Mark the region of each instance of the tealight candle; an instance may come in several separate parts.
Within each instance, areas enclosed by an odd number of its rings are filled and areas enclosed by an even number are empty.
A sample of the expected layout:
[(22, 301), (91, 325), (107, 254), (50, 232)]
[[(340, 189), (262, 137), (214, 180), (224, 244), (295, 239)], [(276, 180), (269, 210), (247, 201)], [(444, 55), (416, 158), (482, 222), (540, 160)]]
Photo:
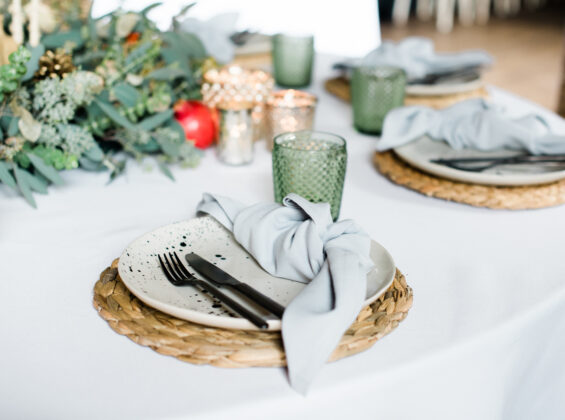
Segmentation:
[(317, 100), (316, 96), (302, 91), (289, 89), (275, 92), (271, 95), (267, 101), (267, 123), (268, 127), (267, 142), (268, 148), (272, 150), (273, 144), (273, 140), (276, 135), (286, 132), (292, 132), (311, 129), (313, 124)]
[(228, 102), (221, 102), (216, 105), (219, 113), (219, 133), (217, 147), (218, 158), (223, 162), (230, 165), (241, 165), (250, 163), (253, 159), (254, 131), (254, 125), (252, 115), (254, 105), (250, 102), (244, 102), (232, 101)]

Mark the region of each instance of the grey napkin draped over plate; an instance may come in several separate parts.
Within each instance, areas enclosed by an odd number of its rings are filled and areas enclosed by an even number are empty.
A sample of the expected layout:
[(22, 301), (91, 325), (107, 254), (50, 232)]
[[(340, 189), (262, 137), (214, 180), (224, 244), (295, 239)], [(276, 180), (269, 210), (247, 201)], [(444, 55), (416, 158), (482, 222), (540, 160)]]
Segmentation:
[(509, 118), (502, 109), (481, 99), (470, 99), (441, 110), (437, 110), (422, 106), (413, 106), (398, 108), (389, 112), (385, 119), (381, 138), (377, 145), (377, 151), (383, 151), (398, 147), (419, 139), (426, 134), (434, 140), (445, 141), (454, 149), (468, 148), (483, 151), (503, 149), (527, 151), (531, 154), (565, 154), (565, 136), (551, 133), (549, 124), (542, 116), (530, 115), (515, 119)]
[(234, 234), (235, 239), (244, 247), (269, 274), (308, 284), (286, 308), (282, 321), (282, 334), (291, 385), (296, 390), (304, 394), (317, 373), (328, 359), (346, 330), (354, 321), (362, 308), (366, 295), (366, 274), (374, 266), (369, 256), (371, 240), (351, 219), (333, 223), (328, 203), (314, 204), (293, 193), (284, 198), (282, 205), (274, 203), (246, 206), (229, 198), (205, 193), (197, 208), (198, 214), (209, 214)]
[(418, 79), (434, 73), (442, 73), (472, 67), (479, 67), (491, 65), (493, 61), (492, 57), (484, 51), (480, 50), (472, 50), (455, 53), (436, 53), (434, 50), (434, 45), (432, 41), (426, 38), (416, 37), (409, 37), (402, 41), (397, 43), (389, 41), (384, 41), (379, 47), (368, 54), (356, 64), (400, 67), (405, 71), (409, 80), (414, 79)]

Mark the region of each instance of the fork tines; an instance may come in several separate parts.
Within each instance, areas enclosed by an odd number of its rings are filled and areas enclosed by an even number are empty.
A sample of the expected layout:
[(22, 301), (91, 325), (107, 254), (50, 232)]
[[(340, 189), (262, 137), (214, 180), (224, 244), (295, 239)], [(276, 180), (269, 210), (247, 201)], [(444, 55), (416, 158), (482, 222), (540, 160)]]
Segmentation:
[(172, 254), (169, 251), (169, 257), (173, 263), (170, 262), (166, 254), (163, 254), (164, 262), (159, 254), (158, 257), (161, 267), (167, 278), (172, 284), (178, 283), (183, 281), (183, 278), (193, 278), (193, 276), (184, 266), (176, 253)]

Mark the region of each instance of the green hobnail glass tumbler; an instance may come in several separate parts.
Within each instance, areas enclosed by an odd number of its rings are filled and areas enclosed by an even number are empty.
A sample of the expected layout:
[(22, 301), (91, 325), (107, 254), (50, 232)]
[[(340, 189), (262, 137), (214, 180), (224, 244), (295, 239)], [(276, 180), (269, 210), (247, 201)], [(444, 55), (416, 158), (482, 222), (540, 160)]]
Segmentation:
[(347, 162), (346, 142), (342, 137), (328, 133), (307, 130), (281, 134), (275, 137), (272, 158), (275, 200), (280, 203), (287, 194), (295, 193), (312, 202), (325, 202), (330, 204), (332, 217), (335, 222), (338, 218), (340, 209)]
[(392, 109), (403, 105), (404, 99), (406, 80), (406, 75), (403, 69), (393, 67), (375, 66), (361, 66), (354, 69), (351, 81), (351, 94), (353, 106), (353, 111), (354, 125), (357, 130), (364, 133), (381, 135), (384, 120), (387, 113)]
[(293, 36), (281, 34), (273, 35), (272, 42), (272, 52), (274, 76), (276, 82), (279, 86), (297, 88), (308, 86), (311, 82), (314, 54), (314, 40), (313, 36)]

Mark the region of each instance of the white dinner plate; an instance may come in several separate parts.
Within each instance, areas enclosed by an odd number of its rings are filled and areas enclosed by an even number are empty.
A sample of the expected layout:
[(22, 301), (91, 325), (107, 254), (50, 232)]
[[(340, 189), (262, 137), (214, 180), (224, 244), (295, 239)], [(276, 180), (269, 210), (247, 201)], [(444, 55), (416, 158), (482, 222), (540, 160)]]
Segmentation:
[(468, 92), (473, 91), (483, 86), (484, 83), (480, 77), (476, 79), (465, 82), (453, 83), (427, 84), (418, 84), (406, 85), (405, 91), (407, 95), (414, 96), (427, 96), (448, 95)]
[[(158, 253), (176, 251), (185, 263), (183, 255), (193, 251), (215, 264), (239, 280), (246, 283), (285, 306), (306, 286), (302, 283), (272, 276), (265, 272), (249, 254), (236, 242), (232, 234), (213, 218), (206, 216), (164, 226), (142, 236), (131, 243), (120, 257), (118, 268), (121, 279), (132, 293), (145, 303), (168, 314), (197, 323), (217, 327), (235, 329), (257, 329), (249, 321), (234, 314), (208, 294), (203, 293), (192, 287), (176, 287), (169, 283), (162, 271), (157, 257)], [(373, 241), (371, 248), (371, 257), (376, 267), (367, 274), (367, 291), (366, 304), (373, 302), (388, 288), (394, 279), (395, 265), (391, 256), (381, 245)], [(268, 320), (269, 330), (280, 330), (281, 322), (262, 308), (253, 305), (254, 309)], [(249, 301), (244, 301), (228, 288), (224, 287), (222, 291), (250, 307)]]
[(503, 165), (480, 172), (474, 172), (455, 169), (443, 165), (432, 163), (431, 160), (438, 159), (466, 158), (477, 157), (509, 157), (521, 154), (523, 152), (504, 150), (485, 152), (469, 149), (455, 150), (443, 141), (435, 141), (426, 136), (418, 140), (394, 149), (398, 156), (413, 166), (421, 170), (441, 177), (463, 182), (478, 184), (504, 186), (518, 186), (542, 184), (554, 182), (565, 178), (565, 170), (557, 170), (539, 165)]

